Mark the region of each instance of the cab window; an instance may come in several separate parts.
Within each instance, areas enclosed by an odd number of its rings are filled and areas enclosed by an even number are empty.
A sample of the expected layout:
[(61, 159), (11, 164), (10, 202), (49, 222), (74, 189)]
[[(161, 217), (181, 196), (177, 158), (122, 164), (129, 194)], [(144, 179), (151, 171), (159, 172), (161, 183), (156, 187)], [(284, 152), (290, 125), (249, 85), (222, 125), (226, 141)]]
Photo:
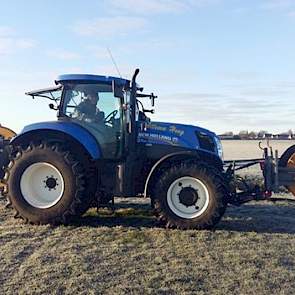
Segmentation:
[(118, 98), (115, 98), (112, 91), (112, 87), (110, 85), (96, 84), (76, 84), (72, 85), (68, 84), (65, 91), (64, 107), (64, 111), (65, 115), (76, 120), (88, 122), (88, 123), (105, 124), (110, 126), (114, 120), (118, 120), (120, 117), (120, 106)]

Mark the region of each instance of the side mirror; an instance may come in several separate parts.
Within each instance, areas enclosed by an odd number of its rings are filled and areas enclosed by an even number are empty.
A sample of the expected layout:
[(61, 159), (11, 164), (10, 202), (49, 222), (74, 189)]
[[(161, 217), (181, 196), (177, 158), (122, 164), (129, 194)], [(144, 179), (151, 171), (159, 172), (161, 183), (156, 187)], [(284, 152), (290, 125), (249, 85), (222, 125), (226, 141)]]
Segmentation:
[(115, 80), (113, 80), (112, 83), (112, 90), (115, 97), (123, 99), (124, 97), (124, 93), (123, 88), (122, 86), (117, 84)]
[(50, 103), (49, 106), (50, 109), (54, 110), (58, 110), (58, 109), (54, 104)]

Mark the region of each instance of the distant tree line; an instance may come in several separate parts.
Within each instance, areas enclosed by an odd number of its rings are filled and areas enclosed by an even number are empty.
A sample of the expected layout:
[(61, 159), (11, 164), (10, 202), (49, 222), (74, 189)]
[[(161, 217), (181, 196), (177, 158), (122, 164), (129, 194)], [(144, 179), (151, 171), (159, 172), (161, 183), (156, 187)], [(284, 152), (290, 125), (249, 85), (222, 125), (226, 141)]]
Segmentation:
[(226, 132), (218, 136), (225, 141), (226, 139), (231, 140), (235, 139), (240, 140), (247, 140), (266, 139), (266, 138), (275, 139), (288, 140), (295, 139), (295, 134), (291, 129), (286, 132), (280, 133), (279, 134), (271, 133), (265, 130), (261, 130), (258, 132), (254, 131), (242, 130), (239, 133), (235, 134), (232, 131)]

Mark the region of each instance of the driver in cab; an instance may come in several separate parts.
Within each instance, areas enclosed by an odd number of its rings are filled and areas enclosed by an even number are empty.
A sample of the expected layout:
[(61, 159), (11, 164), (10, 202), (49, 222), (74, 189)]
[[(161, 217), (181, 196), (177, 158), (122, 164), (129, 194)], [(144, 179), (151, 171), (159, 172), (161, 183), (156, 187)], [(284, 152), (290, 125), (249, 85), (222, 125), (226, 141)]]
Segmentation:
[(97, 108), (97, 104), (99, 100), (99, 96), (97, 92), (93, 90), (88, 92), (84, 94), (86, 94), (86, 98), (77, 106), (76, 111), (79, 118), (79, 119), (92, 122), (103, 122), (105, 117), (105, 114)]

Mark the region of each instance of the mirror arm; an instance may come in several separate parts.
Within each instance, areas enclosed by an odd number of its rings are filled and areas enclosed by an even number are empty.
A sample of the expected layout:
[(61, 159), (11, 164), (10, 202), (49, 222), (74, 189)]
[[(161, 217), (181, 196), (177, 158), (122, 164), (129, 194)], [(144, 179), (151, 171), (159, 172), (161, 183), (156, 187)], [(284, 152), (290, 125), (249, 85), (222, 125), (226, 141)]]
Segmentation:
[(149, 113), (154, 114), (155, 112), (155, 110), (153, 109), (150, 110), (144, 109), (143, 110), (144, 113)]

